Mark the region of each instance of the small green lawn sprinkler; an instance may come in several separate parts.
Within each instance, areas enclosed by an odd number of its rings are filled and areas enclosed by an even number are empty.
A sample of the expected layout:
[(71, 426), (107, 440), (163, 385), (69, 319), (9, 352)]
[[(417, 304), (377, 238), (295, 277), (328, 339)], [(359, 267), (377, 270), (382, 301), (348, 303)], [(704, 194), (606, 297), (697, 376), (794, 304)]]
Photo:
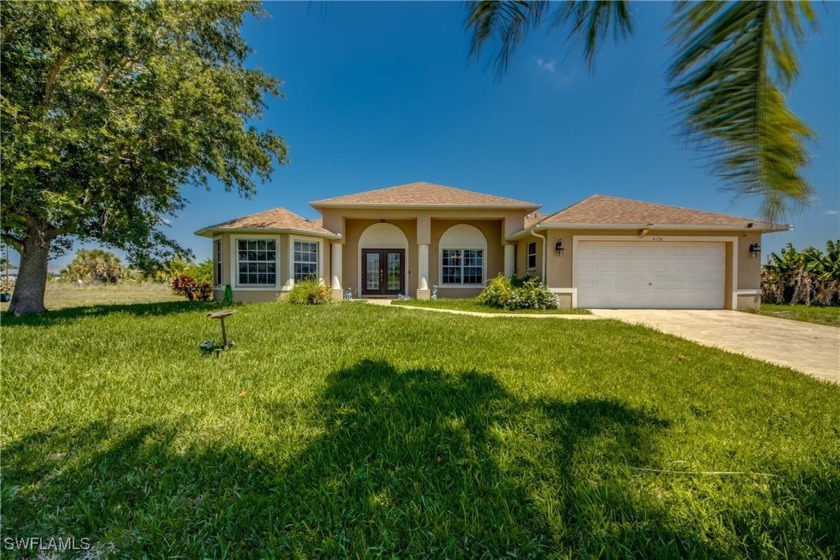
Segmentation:
[(216, 353), (217, 356), (221, 351), (225, 351), (234, 346), (233, 342), (227, 340), (226, 329), (224, 319), (235, 313), (232, 309), (227, 311), (213, 312), (207, 314), (207, 317), (220, 320), (222, 332), (222, 343), (220, 344), (216, 343), (213, 339), (206, 340), (200, 344), (200, 349), (206, 353)]

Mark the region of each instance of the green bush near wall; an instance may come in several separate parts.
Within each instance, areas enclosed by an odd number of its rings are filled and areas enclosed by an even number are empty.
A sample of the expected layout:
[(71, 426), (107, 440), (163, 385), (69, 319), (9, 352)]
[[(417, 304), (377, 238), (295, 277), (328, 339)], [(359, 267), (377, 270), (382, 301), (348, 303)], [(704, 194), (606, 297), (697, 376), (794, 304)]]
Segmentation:
[(532, 309), (538, 310), (543, 309), (557, 309), (557, 304), (553, 295), (537, 277), (527, 276), (520, 279), (515, 276), (509, 277), (499, 275), (488, 283), (488, 284), (477, 298), (480, 303), (493, 308), (509, 310)]
[(332, 292), (329, 287), (319, 284), (316, 280), (297, 281), (294, 287), (289, 293), (285, 301), (294, 304), (301, 304), (318, 305), (330, 303), (332, 299)]

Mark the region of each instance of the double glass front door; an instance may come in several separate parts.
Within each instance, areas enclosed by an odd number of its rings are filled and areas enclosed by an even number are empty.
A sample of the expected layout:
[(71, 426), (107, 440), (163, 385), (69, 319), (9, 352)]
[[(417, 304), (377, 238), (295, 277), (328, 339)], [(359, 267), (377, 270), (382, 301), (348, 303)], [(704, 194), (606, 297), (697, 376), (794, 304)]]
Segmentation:
[(362, 295), (396, 295), (405, 293), (405, 251), (401, 249), (362, 249)]

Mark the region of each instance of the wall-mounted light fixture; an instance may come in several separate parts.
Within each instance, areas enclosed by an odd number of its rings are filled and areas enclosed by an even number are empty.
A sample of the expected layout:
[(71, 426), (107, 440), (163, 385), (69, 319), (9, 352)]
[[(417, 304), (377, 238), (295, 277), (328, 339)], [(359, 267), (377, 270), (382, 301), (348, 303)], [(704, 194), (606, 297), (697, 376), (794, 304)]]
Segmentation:
[(558, 256), (562, 255), (565, 249), (563, 245), (563, 244), (562, 240), (558, 239), (555, 245), (555, 252)]
[(750, 244), (749, 251), (752, 258), (759, 258), (761, 254), (761, 247), (759, 243)]

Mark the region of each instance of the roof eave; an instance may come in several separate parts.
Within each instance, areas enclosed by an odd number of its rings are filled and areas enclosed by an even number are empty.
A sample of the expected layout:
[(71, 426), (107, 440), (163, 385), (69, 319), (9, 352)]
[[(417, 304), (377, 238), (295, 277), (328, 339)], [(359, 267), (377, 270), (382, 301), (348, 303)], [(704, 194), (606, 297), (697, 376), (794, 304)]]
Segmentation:
[(195, 232), (195, 235), (203, 237), (211, 238), (216, 235), (226, 233), (259, 234), (293, 234), (330, 239), (341, 239), (341, 235), (336, 233), (328, 232), (317, 232), (293, 228), (227, 228), (212, 227), (208, 228), (204, 228)]
[(675, 230), (680, 231), (737, 231), (767, 233), (793, 231), (793, 226), (786, 224), (771, 224), (756, 227), (720, 225), (680, 224), (611, 224), (585, 223), (574, 223), (554, 224), (541, 222), (505, 237), (507, 241), (517, 241), (529, 236), (535, 230), (565, 230), (569, 229), (582, 230), (638, 230), (647, 229), (653, 231)]
[(479, 210), (522, 210), (535, 211), (542, 206), (531, 203), (522, 204), (498, 205), (482, 205), (460, 204), (439, 205), (419, 204), (380, 204), (358, 203), (345, 203), (323, 202), (317, 201), (309, 204), (317, 210), (324, 208), (368, 209), (407, 210), (434, 210), (447, 209), (456, 210), (460, 209)]
[(634, 229), (665, 230), (698, 230), (721, 231), (758, 231), (764, 233), (787, 231), (793, 230), (793, 226), (785, 224), (776, 224), (758, 225), (751, 227), (746, 226), (709, 224), (671, 224), (639, 223), (617, 224), (582, 223), (562, 223), (558, 224), (542, 222), (533, 227), (544, 229)]

